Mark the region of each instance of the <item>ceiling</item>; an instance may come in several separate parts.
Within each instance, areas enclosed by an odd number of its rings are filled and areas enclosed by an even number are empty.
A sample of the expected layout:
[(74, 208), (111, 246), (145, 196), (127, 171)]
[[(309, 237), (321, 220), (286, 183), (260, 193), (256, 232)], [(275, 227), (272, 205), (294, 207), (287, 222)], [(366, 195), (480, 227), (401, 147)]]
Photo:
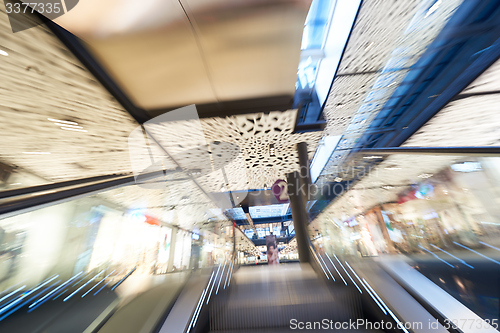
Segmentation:
[[(10, 29), (7, 14), (1, 13), (0, 20), (1, 49), (10, 55), (0, 57), (0, 86), (4, 93), (0, 103), (2, 118), (0, 125), (0, 136), (3, 143), (0, 158), (3, 163), (21, 168), (50, 182), (118, 173), (130, 174), (133, 170), (130, 163), (128, 137), (138, 125), (126, 111), (46, 27), (40, 26), (13, 34)], [(296, 110), (283, 112), (260, 113), (220, 118), (200, 119), (207, 142), (218, 141), (234, 143), (241, 149), (240, 163), (228, 172), (231, 179), (236, 179), (240, 182), (231, 190), (261, 188), (299, 167), (295, 144), (304, 141), (308, 143), (310, 158), (322, 133), (293, 133)], [(207, 192), (218, 192), (223, 184), (222, 175), (213, 175), (205, 180)], [(48, 118), (76, 123), (86, 132), (64, 130)], [(179, 130), (171, 133), (164, 133), (159, 137), (165, 144), (174, 137), (179, 140)], [(269, 156), (269, 143), (275, 143), (276, 156)], [(22, 154), (26, 152), (45, 152), (50, 154), (42, 155)], [(173, 169), (177, 166), (171, 161), (164, 166)], [(190, 133), (187, 126), (184, 133)]]
[(444, 2), (428, 1), (375, 1), (363, 3), (331, 89), (324, 111), (327, 122), (324, 135), (343, 135), (334, 154), (318, 179), (320, 185), (327, 183), (335, 178), (337, 168), (342, 164), (372, 121), (396, 90), (403, 79), (443, 28), (462, 1), (458, 0)]
[(497, 106), (500, 102), (500, 59), (488, 69), (461, 92), (424, 126), (405, 142), (402, 146), (436, 147), (451, 146), (500, 146), (500, 119)]
[[(169, 211), (175, 207), (180, 225), (187, 228), (208, 219), (207, 212), (216, 208), (217, 197), (206, 194), (266, 188), (298, 167), (296, 143), (307, 142), (310, 160), (322, 135), (345, 135), (341, 147), (347, 153), (408, 72), (406, 68), (414, 64), (441, 29), (461, 1), (455, 0), (442, 5), (435, 15), (426, 16), (433, 1), (372, 0), (363, 2), (324, 110), (327, 126), (324, 132), (293, 133), (298, 111), (271, 109), (243, 114), (229, 114), (235, 109), (227, 109), (224, 117), (204, 117), (195, 123), (188, 121), (168, 124), (173, 130), (155, 128), (154, 137), (162, 147), (152, 146), (153, 153), (134, 156), (148, 164), (150, 155), (159, 156), (163, 169), (174, 170), (181, 163), (189, 169), (210, 170), (191, 181), (190, 175), (174, 174), (164, 189), (150, 189), (134, 186), (103, 193), (106, 199), (128, 207), (149, 209), (162, 219), (171, 219)], [(235, 4), (225, 1), (146, 1), (143, 13), (136, 8), (137, 3), (118, 1), (100, 1), (102, 12), (95, 12), (96, 1), (83, 1), (70, 13), (61, 17), (59, 23), (82, 37), (96, 56), (135, 104), (152, 116), (172, 108), (193, 103), (199, 106), (253, 98), (293, 95), (304, 19), (308, 1), (240, 1)], [(4, 143), (0, 155), (0, 161), (39, 176), (47, 183), (114, 173), (133, 174), (129, 153), (129, 136), (140, 125), (73, 54), (44, 25), (13, 34), (4, 11), (0, 15), (0, 48), (8, 53), (8, 57), (0, 56), (0, 89), (5, 92), (0, 102), (0, 140)], [(497, 63), (464, 91), (471, 94), (452, 101), (405, 144), (410, 146), (455, 145), (498, 145), (500, 124), (494, 123), (497, 85), (500, 67)], [(379, 188), (389, 183), (406, 184), (423, 172), (433, 172), (450, 162), (449, 157), (423, 162), (413, 157), (393, 156), (378, 166), (379, 172), (364, 178), (357, 186), (376, 189), (366, 191), (356, 205), (366, 206), (394, 198), (396, 190)], [(237, 148), (235, 158), (221, 170), (212, 159), (207, 162), (204, 149), (187, 152), (177, 144), (196, 145), (191, 133), (200, 133), (211, 148), (217, 142), (232, 144)], [(65, 130), (48, 118), (77, 123), (83, 131)], [(328, 176), (345, 154), (338, 151), (323, 173)], [(327, 209), (336, 211), (346, 199), (345, 195)], [(394, 164), (405, 166), (399, 173), (384, 168)], [(275, 147), (275, 157), (268, 152), (271, 142)], [(33, 155), (25, 152), (43, 152), (51, 154)], [(173, 159), (164, 154), (164, 150), (172, 153)], [(127, 18), (122, 23), (116, 17)]]
[[(79, 4), (71, 11), (57, 19), (57, 23), (85, 41), (87, 47), (135, 105), (153, 116), (165, 111), (191, 104), (210, 106), (210, 111), (224, 109), (226, 102), (244, 101), (257, 107), (268, 108), (264, 111), (280, 110), (284, 106), (290, 107), (295, 90), (296, 74), (300, 56), (300, 46), (304, 23), (311, 0), (245, 0), (241, 1), (225, 0), (210, 1), (202, 0), (174, 0), (160, 1), (150, 0), (138, 2), (119, 0), (80, 0)], [(248, 108), (248, 105), (229, 105), (231, 109)]]
[[(41, 25), (13, 34), (6, 14), (0, 7), (0, 49), (7, 52), (8, 56), (0, 56), (0, 88), (4, 93), (0, 103), (2, 119), (0, 123), (0, 139), (2, 146), (0, 153), (0, 162), (14, 168), (17, 172), (3, 184), (2, 188), (11, 188), (112, 174), (133, 174), (130, 158), (129, 136), (139, 125), (77, 58), (45, 26)], [(100, 193), (99, 197), (123, 207), (148, 211), (152, 215), (186, 229), (202, 226), (214, 217), (206, 213), (217, 208), (217, 199), (211, 194), (234, 190), (259, 189), (270, 186), (278, 178), (284, 178), (286, 173), (299, 169), (295, 143), (306, 141), (311, 158), (322, 132), (306, 133), (293, 133), (297, 110), (289, 110), (283, 112), (253, 113), (220, 118), (204, 118), (199, 121), (205, 141), (211, 144), (215, 141), (235, 144), (240, 152), (234, 164), (226, 166), (226, 175), (235, 183), (230, 183), (227, 189), (221, 188), (227, 184), (220, 170), (196, 179), (196, 183), (188, 179), (189, 175), (179, 173), (171, 175), (163, 188), (153, 189), (137, 186), (129, 186)], [(170, 132), (157, 133), (157, 139), (168, 149), (173, 141), (183, 140), (186, 144), (191, 130), (190, 122), (186, 121)], [(174, 160), (162, 158), (163, 167), (173, 171), (177, 166)], [(193, 168), (199, 168), (198, 158), (193, 155), (184, 162), (193, 164)], [(275, 144), (275, 156), (269, 156), (269, 143)], [(63, 124), (73, 124), (65, 129)], [(148, 162), (150, 156), (144, 156)]]

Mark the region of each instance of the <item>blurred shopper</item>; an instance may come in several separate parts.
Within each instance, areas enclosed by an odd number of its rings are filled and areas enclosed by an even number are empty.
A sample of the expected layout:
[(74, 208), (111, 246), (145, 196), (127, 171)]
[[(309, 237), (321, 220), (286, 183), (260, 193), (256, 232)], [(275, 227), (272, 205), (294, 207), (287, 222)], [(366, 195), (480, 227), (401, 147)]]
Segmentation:
[(267, 254), (268, 264), (271, 265), (279, 264), (279, 251), (277, 248), (276, 243), (272, 242), (271, 242), (267, 244)]

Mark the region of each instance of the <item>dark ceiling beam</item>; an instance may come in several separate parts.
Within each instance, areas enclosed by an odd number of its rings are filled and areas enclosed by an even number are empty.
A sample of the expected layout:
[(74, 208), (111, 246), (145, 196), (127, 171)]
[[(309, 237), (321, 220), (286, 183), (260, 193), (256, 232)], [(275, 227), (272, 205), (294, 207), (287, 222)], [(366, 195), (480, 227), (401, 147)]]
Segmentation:
[[(296, 236), (292, 235), (294, 236), (282, 237), (277, 237), (277, 242), (279, 243), (283, 242), (283, 243), (287, 244)], [(251, 239), (255, 246), (265, 246), (266, 244), (266, 239), (258, 238), (260, 239)]]
[[(292, 219), (292, 215), (290, 214), (286, 214), (286, 215), (264, 218), (252, 218), (253, 224), (255, 225), (259, 224), (276, 223), (284, 222), (293, 220)], [(235, 221), (239, 224), (248, 225), (249, 223), (247, 219), (242, 219), (244, 220), (237, 220)]]
[(386, 148), (364, 149), (356, 152), (357, 154), (368, 155), (394, 155), (399, 154), (424, 155), (470, 155), (488, 157), (486, 156), (497, 157), (500, 155), (500, 146), (487, 146), (485, 147), (396, 147)]
[(294, 129), (294, 133), (298, 133), (316, 131), (323, 131), (326, 126), (327, 121), (320, 121), (313, 123), (297, 124)]
[[(227, 101), (222, 101), (214, 103), (199, 104), (195, 104), (198, 114), (200, 118), (219, 117), (225, 117), (235, 115), (263, 112), (265, 113), (275, 111), (285, 111), (291, 109), (293, 104), (293, 95), (277, 95), (273, 96)], [(184, 106), (185, 105), (180, 105), (171, 107), (158, 109), (147, 110), (148, 115), (152, 118)]]

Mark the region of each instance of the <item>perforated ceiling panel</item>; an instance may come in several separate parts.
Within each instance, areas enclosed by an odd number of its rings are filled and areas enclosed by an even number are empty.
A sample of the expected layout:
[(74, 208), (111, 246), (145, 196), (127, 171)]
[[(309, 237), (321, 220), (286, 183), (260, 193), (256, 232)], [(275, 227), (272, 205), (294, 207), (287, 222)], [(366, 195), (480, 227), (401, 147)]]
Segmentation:
[(500, 145), (500, 118), (498, 114), (498, 106), (500, 102), (500, 61), (498, 61), (481, 75), (451, 102), (446, 106), (408, 140), (402, 146), (487, 146)]
[[(347, 128), (351, 121), (352, 116), (356, 113), (360, 106), (359, 101), (362, 101), (374, 83), (376, 78), (376, 74), (361, 74), (357, 75), (341, 76), (336, 78), (334, 83), (331, 88), (329, 98), (327, 99), (324, 111), (327, 119), (327, 125), (325, 130), (325, 134), (333, 136), (336, 135), (342, 135), (345, 129)], [(349, 90), (345, 88), (349, 86)]]
[[(328, 124), (325, 130), (326, 135), (343, 135), (334, 157), (327, 164), (318, 180), (320, 185), (335, 178), (337, 168), (345, 159), (358, 140), (393, 93), (407, 73), (408, 69), (416, 62), (442, 29), (457, 7), (461, 4), (461, 0), (438, 2), (430, 1), (364, 1), (358, 19), (344, 55), (344, 59), (341, 63), (324, 111)], [(358, 76), (361, 79), (343, 79), (346, 73), (347, 77)], [(345, 91), (358, 91), (350, 96), (345, 96)], [(350, 99), (344, 106), (343, 101)], [(339, 109), (339, 103), (345, 107)]]
[[(284, 112), (272, 112), (268, 114), (254, 114), (230, 117), (225, 119), (217, 118), (208, 119), (202, 123), (208, 140), (217, 140), (235, 143), (239, 146), (243, 154), (248, 180), (248, 188), (262, 188), (266, 185), (271, 186), (277, 179), (284, 178), (286, 173), (298, 170), (298, 158), (296, 144), (302, 142), (307, 142), (309, 156), (311, 160), (322, 132), (298, 133), (293, 133), (297, 110), (292, 110)], [(274, 145), (275, 156), (271, 156), (269, 149), (270, 144)], [(232, 129), (223, 134), (222, 129)]]
[[(191, 146), (196, 139), (191, 133), (197, 132), (197, 122), (182, 121), (169, 126), (179, 127), (179, 131), (171, 131), (158, 128), (151, 133), (165, 149), (181, 164), (183, 168), (200, 170), (202, 175), (196, 179), (208, 192), (220, 192), (270, 187), (277, 179), (285, 179), (286, 173), (298, 170), (298, 158), (296, 144), (305, 141), (308, 145), (309, 158), (312, 158), (322, 132), (300, 133), (292, 133), (295, 124), (296, 110), (290, 110), (285, 112), (276, 112), (241, 115), (222, 118), (206, 118), (199, 120), (206, 142), (209, 146), (201, 146), (195, 149), (185, 149)], [(274, 144), (274, 156), (270, 151), (270, 144)], [(210, 151), (211, 158), (206, 154)], [(176, 144), (183, 141), (182, 145)]]
[[(341, 62), (338, 69), (337, 76), (332, 86), (324, 111), (328, 124), (325, 133), (329, 135), (337, 135), (342, 134), (350, 122), (352, 116), (360, 107), (367, 93), (372, 87), (376, 78), (391, 56), (391, 52), (397, 47), (400, 42), (401, 37), (415, 13), (418, 1), (414, 0), (403, 1), (389, 0), (372, 0), (363, 2)], [(338, 103), (346, 106), (341, 109), (337, 108)], [(342, 76), (349, 73), (349, 76)], [(389, 20), (391, 24), (387, 24)]]
[[(50, 181), (57, 181), (115, 173), (130, 173), (131, 169), (128, 159), (127, 136), (137, 125), (131, 117), (57, 39), (43, 25), (13, 34), (4, 7), (0, 5), (0, 49), (8, 53), (8, 56), (0, 56), (0, 88), (2, 92), (0, 100), (0, 139), (1, 143), (0, 160), (4, 163), (22, 167)], [(48, 118), (70, 122), (81, 128), (66, 129)]]

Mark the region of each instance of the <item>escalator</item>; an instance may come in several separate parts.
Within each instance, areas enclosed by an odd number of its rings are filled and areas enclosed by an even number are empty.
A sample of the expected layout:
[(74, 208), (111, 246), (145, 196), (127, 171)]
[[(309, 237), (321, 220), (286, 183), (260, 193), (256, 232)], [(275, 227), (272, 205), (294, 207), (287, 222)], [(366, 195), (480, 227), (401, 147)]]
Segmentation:
[[(309, 264), (290, 263), (277, 266), (248, 266), (240, 268), (234, 275), (234, 280), (230, 290), (216, 298), (211, 305), (209, 313), (210, 332), (230, 333), (235, 332), (286, 332), (297, 329), (304, 329), (331, 330), (343, 323), (355, 322), (359, 319), (366, 319), (363, 309), (361, 296), (354, 287), (346, 288), (342, 286), (329, 284), (319, 277)], [(366, 330), (362, 329), (355, 332), (383, 332), (378, 330)], [(352, 331), (343, 329), (343, 333)]]

